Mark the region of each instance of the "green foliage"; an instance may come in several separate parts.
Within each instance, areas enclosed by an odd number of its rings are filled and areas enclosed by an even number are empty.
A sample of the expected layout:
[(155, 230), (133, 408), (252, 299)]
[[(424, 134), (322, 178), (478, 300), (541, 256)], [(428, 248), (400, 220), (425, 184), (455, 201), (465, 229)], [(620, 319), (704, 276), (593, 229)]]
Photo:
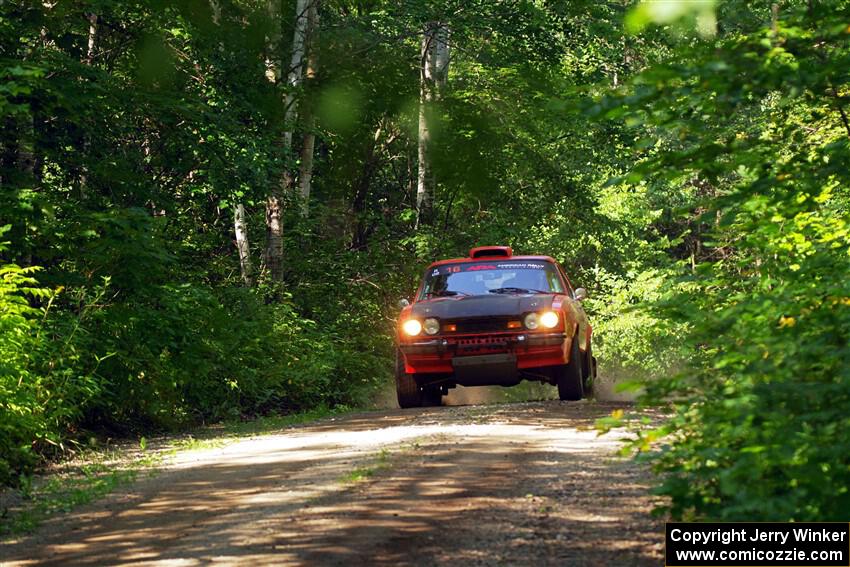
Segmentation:
[[(79, 427), (124, 432), (171, 428), (188, 424), (328, 404), (355, 403), (382, 375), (373, 371), (376, 361), (369, 344), (341, 344), (329, 331), (300, 315), (289, 300), (268, 306), (259, 293), (243, 288), (213, 289), (189, 282), (176, 284), (168, 280), (176, 260), (146, 217), (130, 210), (126, 215), (104, 217), (96, 223), (97, 239), (81, 247), (76, 259), (84, 268), (74, 268), (73, 274), (112, 274), (97, 283), (79, 284), (55, 298), (29, 277), (36, 269), (5, 265), (2, 270), (2, 371), (2, 480), (9, 483), (16, 471), (28, 469), (38, 456), (65, 450), (64, 440)], [(30, 307), (24, 296), (51, 300), (50, 309)], [(370, 382), (358, 381), (359, 376), (369, 376)], [(352, 322), (350, 318), (339, 322), (342, 327)]]
[[(41, 297), (49, 296), (47, 290), (36, 287), (37, 283), (32, 276), (36, 268), (24, 268), (11, 264), (2, 264), (0, 268), (0, 456), (0, 482), (7, 482), (15, 471), (32, 464), (34, 458), (29, 449), (34, 439), (44, 439), (49, 432), (43, 407), (44, 387), (39, 376), (30, 373), (30, 358), (38, 325), (39, 310), (30, 307), (26, 299), (26, 294)], [(0, 234), (9, 228), (5, 226)]]
[(640, 378), (647, 380), (670, 374), (689, 354), (677, 348), (688, 321), (677, 324), (654, 313), (650, 306), (663, 296), (663, 289), (666, 279), (664, 274), (651, 270), (646, 270), (633, 274), (628, 274), (627, 278), (601, 277), (596, 282), (604, 291), (600, 298), (588, 300), (588, 308), (593, 313), (594, 335), (594, 355), (604, 362), (606, 374), (621, 371), (634, 381)]
[[(130, 4), (90, 2), (62, 6), (8, 3), (0, 7), (0, 103), (2, 139), (0, 149), (0, 217), (14, 246), (1, 251), (0, 326), (0, 483), (14, 482), (42, 459), (56, 457), (73, 447), (81, 431), (126, 434), (319, 406), (355, 404), (390, 372), (381, 366), (391, 349), (388, 330), (373, 334), (374, 313), (384, 307), (365, 297), (352, 313), (340, 291), (335, 312), (321, 313), (305, 299), (300, 304), (266, 286), (246, 290), (234, 274), (231, 206), (237, 198), (256, 214), (289, 157), (276, 150), (285, 126), (279, 91), (264, 79), (265, 6), (239, 2), (226, 5), (217, 23), (207, 3), (148, 1)], [(338, 290), (341, 281), (330, 279), (320, 285)], [(348, 277), (343, 271), (319, 277)], [(262, 240), (251, 234), (258, 253)], [(63, 289), (55, 295), (41, 288)]]
[[(849, 241), (844, 223), (822, 208), (793, 206), (796, 198), (779, 200), (757, 198), (742, 201), (734, 228), (743, 229), (752, 243), (736, 249), (735, 267), (710, 265), (670, 300), (667, 309), (679, 316), (700, 321), (690, 338), (694, 344), (704, 344), (703, 363), (688, 375), (661, 384), (658, 388), (688, 397), (689, 407), (682, 405), (674, 421), (676, 443), (663, 452), (659, 465), (670, 474), (664, 490), (673, 497), (673, 513), (723, 518), (819, 520), (841, 518), (850, 503), (846, 438), (841, 431), (849, 425), (850, 391), (848, 384), (848, 328), (850, 309), (847, 278)], [(765, 212), (778, 224), (763, 222)], [(750, 273), (741, 277), (740, 266)]]
[(850, 506), (850, 446), (844, 433), (850, 411), (850, 287), (850, 240), (847, 191), (850, 136), (844, 108), (848, 82), (847, 7), (839, 3), (820, 3), (815, 6), (784, 5), (771, 22), (765, 9), (765, 18), (722, 34), (716, 41), (681, 48), (682, 55), (675, 64), (650, 68), (633, 82), (633, 89), (626, 97), (612, 97), (601, 107), (608, 117), (623, 117), (656, 141), (638, 145), (649, 149), (625, 181), (646, 183), (655, 191), (676, 193), (683, 198), (666, 222), (680, 227), (670, 252), (682, 259), (663, 296), (651, 303), (653, 316), (687, 330), (683, 344), (690, 355), (688, 371), (649, 383), (645, 401), (670, 403), (675, 416), (662, 430), (639, 436), (637, 446), (647, 450), (663, 434), (653, 458), (664, 479), (659, 492), (670, 497), (668, 510), (677, 518), (732, 520), (839, 520)]

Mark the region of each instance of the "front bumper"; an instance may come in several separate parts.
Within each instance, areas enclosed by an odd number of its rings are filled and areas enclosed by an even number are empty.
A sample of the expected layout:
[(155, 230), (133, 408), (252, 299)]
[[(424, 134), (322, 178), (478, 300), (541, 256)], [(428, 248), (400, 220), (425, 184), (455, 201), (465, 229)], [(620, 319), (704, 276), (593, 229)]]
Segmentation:
[(473, 361), (462, 360), (468, 357), (478, 358), (492, 355), (505, 354), (510, 355), (516, 369), (520, 370), (562, 364), (566, 363), (566, 351), (567, 335), (562, 332), (527, 332), (521, 333), (442, 337), (401, 342), (399, 346), (404, 355), (406, 372), (416, 374), (431, 373), (454, 374), (458, 368), (468, 368)]

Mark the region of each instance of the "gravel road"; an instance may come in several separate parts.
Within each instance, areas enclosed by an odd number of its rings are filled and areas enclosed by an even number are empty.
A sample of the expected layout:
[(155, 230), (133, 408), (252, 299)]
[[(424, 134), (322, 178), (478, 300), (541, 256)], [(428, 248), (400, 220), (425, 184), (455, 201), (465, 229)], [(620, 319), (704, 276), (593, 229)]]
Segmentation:
[(616, 430), (600, 437), (592, 428), (594, 421), (625, 405), (614, 403), (545, 401), (524, 403), (382, 411), (354, 414), (238, 441), (221, 448), (181, 453), (160, 472), (100, 501), (50, 521), (32, 536), (0, 546), (0, 563), (11, 565), (198, 565), (210, 563), (264, 565), (661, 565), (664, 523), (650, 516), (649, 475), (643, 467), (615, 456), (624, 432)]

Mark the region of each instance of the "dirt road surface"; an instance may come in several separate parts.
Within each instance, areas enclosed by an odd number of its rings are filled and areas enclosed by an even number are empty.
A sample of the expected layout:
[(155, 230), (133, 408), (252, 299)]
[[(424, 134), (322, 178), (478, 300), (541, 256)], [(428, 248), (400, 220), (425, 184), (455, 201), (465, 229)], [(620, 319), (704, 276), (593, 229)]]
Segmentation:
[(156, 475), (75, 512), (50, 520), (36, 534), (0, 547), (0, 563), (11, 565), (199, 565), (211, 563), (250, 565), (662, 565), (663, 524), (650, 516), (649, 477), (645, 469), (615, 455), (625, 431), (613, 431), (601, 437), (592, 428), (594, 421), (623, 406), (615, 403), (542, 401), (525, 403), (383, 411), (350, 415), (243, 440), (220, 448), (181, 453)]

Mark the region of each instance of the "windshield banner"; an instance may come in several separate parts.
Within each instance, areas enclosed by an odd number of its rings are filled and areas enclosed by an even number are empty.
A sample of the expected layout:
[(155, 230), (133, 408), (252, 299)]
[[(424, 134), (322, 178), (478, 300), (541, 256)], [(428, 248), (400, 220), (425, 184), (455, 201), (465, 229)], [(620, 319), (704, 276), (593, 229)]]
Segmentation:
[(508, 263), (467, 263), (438, 266), (432, 269), (431, 277), (441, 275), (465, 272), (469, 272), (499, 270), (507, 269), (512, 270), (522, 269), (527, 270), (545, 270), (548, 264), (544, 262), (512, 262)]

